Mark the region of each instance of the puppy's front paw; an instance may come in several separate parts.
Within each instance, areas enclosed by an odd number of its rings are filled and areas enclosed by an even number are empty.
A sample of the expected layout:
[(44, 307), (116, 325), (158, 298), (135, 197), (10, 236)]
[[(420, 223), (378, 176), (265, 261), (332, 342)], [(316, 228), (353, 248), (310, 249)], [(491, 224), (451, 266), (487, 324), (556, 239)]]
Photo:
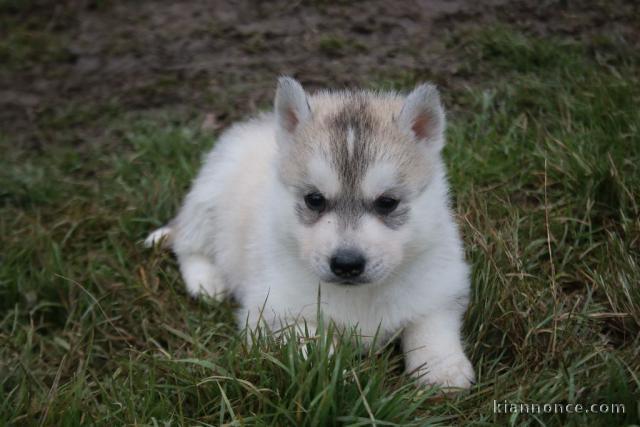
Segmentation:
[(152, 248), (158, 246), (165, 248), (170, 246), (171, 239), (173, 232), (172, 228), (168, 226), (164, 226), (157, 229), (148, 235), (148, 236), (144, 241), (144, 246), (148, 248)]
[(179, 258), (180, 264), (180, 268), (188, 291), (192, 296), (196, 297), (202, 294), (212, 297), (218, 300), (222, 300), (225, 296), (225, 288), (223, 279), (215, 265), (206, 258), (198, 255), (193, 255), (186, 257)]
[(473, 367), (471, 363), (463, 353), (456, 353), (446, 356), (428, 361), (419, 368), (413, 371), (413, 375), (419, 377), (419, 381), (425, 384), (432, 385), (436, 385), (447, 388), (469, 389), (474, 382), (475, 377)]

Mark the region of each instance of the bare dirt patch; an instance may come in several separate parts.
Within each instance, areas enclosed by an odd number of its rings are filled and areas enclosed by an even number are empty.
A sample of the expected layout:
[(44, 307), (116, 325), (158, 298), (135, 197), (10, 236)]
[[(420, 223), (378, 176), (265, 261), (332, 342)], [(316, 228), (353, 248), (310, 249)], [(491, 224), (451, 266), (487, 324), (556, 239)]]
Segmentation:
[(633, 2), (504, 1), (439, 0), (385, 1), (242, 2), (190, 0), (178, 2), (160, 1), (119, 2), (101, 1), (34, 2), (24, 6), (2, 6), (0, 38), (6, 38), (0, 56), (0, 122), (2, 131), (18, 141), (54, 138), (56, 130), (95, 125), (95, 120), (114, 111), (170, 111), (191, 115), (196, 112), (212, 114), (218, 123), (225, 123), (269, 103), (276, 76), (283, 74), (294, 75), (310, 88), (370, 85), (372, 81), (430, 79), (447, 88), (456, 88), (486, 80), (482, 64), (465, 50), (471, 32), (500, 22), (543, 37), (554, 33), (589, 43), (602, 35), (625, 38), (638, 47), (638, 9)]

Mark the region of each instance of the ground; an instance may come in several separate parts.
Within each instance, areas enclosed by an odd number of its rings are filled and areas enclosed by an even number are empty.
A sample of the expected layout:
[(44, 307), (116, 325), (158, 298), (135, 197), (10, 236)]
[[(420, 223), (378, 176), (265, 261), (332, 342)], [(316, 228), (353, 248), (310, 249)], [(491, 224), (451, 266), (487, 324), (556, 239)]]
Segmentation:
[[(0, 384), (0, 420), (7, 425), (203, 424), (216, 425), (627, 425), (640, 423), (640, 173), (640, 9), (634, 1), (386, 1), (235, 2), (211, 1), (153, 2), (0, 0)], [(232, 321), (233, 304), (188, 298), (172, 256), (160, 250), (148, 251), (139, 243), (149, 231), (171, 218), (198, 167), (200, 158), (226, 124), (270, 106), (277, 75), (292, 74), (310, 89), (345, 86), (405, 90), (427, 79), (440, 85), (449, 113), (448, 145), (445, 150), (458, 217), (472, 269), (473, 293), (464, 328), (466, 346), (479, 378), (470, 392), (444, 396), (437, 390), (417, 387), (402, 372), (402, 357), (394, 345), (374, 354), (362, 354), (357, 345), (346, 342), (329, 358), (325, 339), (311, 338), (307, 360), (293, 341), (285, 346), (266, 337), (260, 345), (248, 349)], [(495, 403), (624, 403), (624, 414), (503, 414), (494, 412)]]

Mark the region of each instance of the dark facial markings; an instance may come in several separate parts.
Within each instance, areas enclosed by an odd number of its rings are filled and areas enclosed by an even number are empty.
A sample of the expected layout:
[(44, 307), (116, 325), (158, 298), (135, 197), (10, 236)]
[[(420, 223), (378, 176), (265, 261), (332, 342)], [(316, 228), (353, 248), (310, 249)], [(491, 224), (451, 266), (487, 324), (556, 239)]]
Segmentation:
[(309, 209), (306, 205), (302, 197), (300, 201), (296, 203), (295, 208), (296, 215), (301, 223), (306, 226), (311, 226), (319, 220), (322, 215), (322, 213), (315, 211)]
[[(325, 213), (332, 208), (331, 201), (326, 199), (315, 187), (309, 186), (305, 186), (297, 188), (297, 201), (295, 207), (296, 214), (299, 220), (303, 225), (310, 226), (316, 223), (322, 216)], [(322, 209), (319, 209), (314, 206), (314, 202), (309, 199), (317, 199), (316, 195), (321, 195), (323, 199), (323, 204)]]
[[(356, 200), (349, 203), (352, 205), (358, 205), (359, 218), (366, 212), (376, 216), (388, 227), (396, 230), (408, 221), (410, 208), (406, 205), (401, 204), (389, 214), (380, 214), (374, 205), (375, 202), (366, 203), (361, 201)], [(297, 217), (303, 225), (310, 226), (314, 225), (326, 212), (336, 211), (337, 202), (331, 200), (325, 199), (325, 204), (322, 210), (316, 210), (309, 207), (304, 197), (300, 196), (302, 200), (297, 203), (295, 207)], [(342, 227), (350, 224), (345, 225), (343, 219)]]
[(379, 159), (380, 151), (385, 147), (375, 139), (378, 124), (373, 116), (365, 96), (354, 95), (340, 111), (326, 118), (325, 126), (330, 130), (330, 144), (326, 151), (322, 153), (337, 174), (341, 187), (340, 195), (334, 199), (325, 198), (323, 210), (310, 209), (307, 197), (318, 190), (313, 188), (300, 189), (296, 211), (298, 217), (302, 224), (309, 226), (314, 225), (326, 212), (335, 212), (341, 229), (356, 227), (363, 215), (369, 213), (377, 217), (387, 226), (392, 229), (397, 229), (408, 220), (409, 207), (401, 202), (388, 212), (383, 212), (376, 204), (376, 200), (365, 200), (361, 190), (361, 184), (369, 167)]
[(331, 145), (329, 156), (332, 163), (339, 176), (341, 183), (351, 190), (356, 190), (370, 164), (375, 160), (379, 147), (374, 146), (372, 139), (374, 132), (375, 121), (369, 109), (366, 98), (357, 96), (351, 100), (335, 115), (327, 119), (327, 124), (332, 134), (330, 141)]
[(373, 140), (376, 123), (370, 111), (367, 99), (363, 96), (356, 95), (345, 104), (343, 108), (334, 115), (327, 118), (327, 125), (331, 132), (329, 153), (326, 153), (328, 158), (337, 174), (341, 185), (341, 192), (335, 203), (335, 211), (342, 227), (354, 227), (367, 210), (368, 206), (363, 200), (360, 189), (360, 185), (368, 168), (376, 159), (379, 148), (373, 144)]
[(401, 205), (390, 214), (385, 216), (380, 217), (386, 226), (394, 230), (399, 228), (408, 221), (410, 208), (405, 205)]

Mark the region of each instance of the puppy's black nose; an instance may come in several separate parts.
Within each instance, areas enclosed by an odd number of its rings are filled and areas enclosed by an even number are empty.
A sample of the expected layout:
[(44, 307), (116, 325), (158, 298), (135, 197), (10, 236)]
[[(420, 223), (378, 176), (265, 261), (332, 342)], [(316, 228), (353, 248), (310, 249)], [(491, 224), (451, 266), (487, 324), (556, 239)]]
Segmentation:
[(341, 278), (354, 278), (362, 274), (365, 268), (366, 261), (363, 255), (358, 251), (350, 249), (343, 249), (336, 251), (330, 260), (330, 267), (332, 272), (337, 276)]

